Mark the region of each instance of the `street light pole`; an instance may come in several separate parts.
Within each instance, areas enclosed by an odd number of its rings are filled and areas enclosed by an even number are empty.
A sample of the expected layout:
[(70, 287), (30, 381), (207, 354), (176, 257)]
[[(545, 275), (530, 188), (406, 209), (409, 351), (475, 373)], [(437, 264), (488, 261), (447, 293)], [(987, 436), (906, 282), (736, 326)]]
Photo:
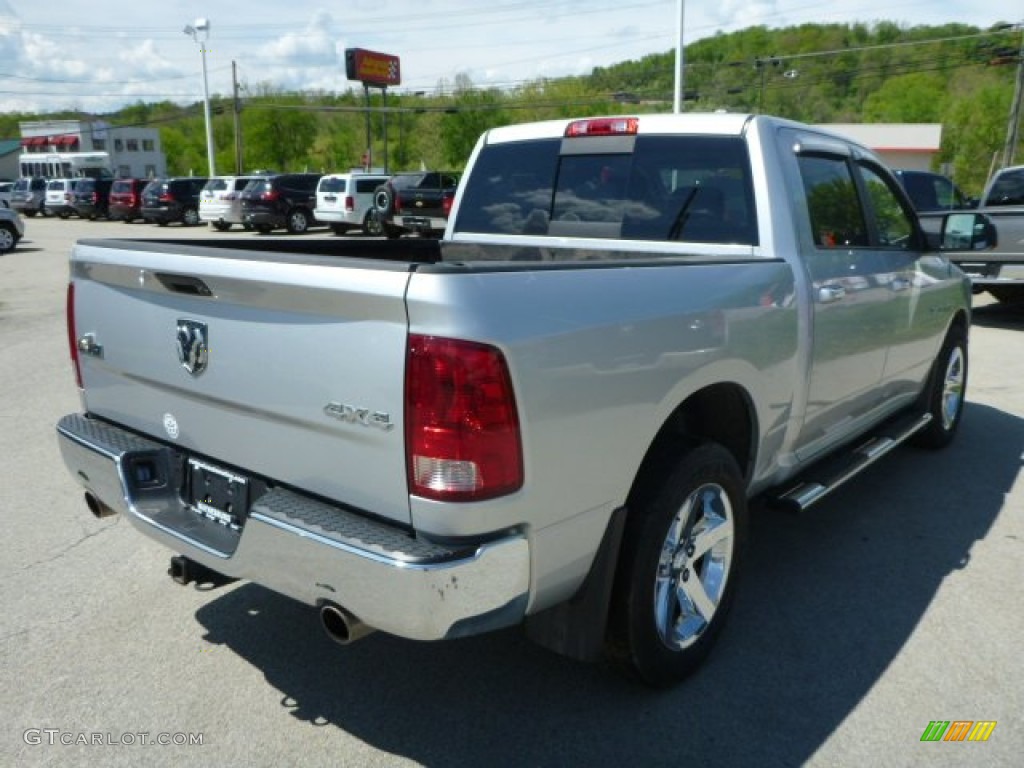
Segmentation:
[[(186, 25), (183, 31), (187, 35), (191, 36), (200, 48), (202, 63), (205, 127), (209, 175), (213, 178), (216, 174), (215, 165), (215, 155), (212, 131), (206, 60), (206, 50), (205, 43), (209, 40), (210, 21), (205, 18), (200, 18), (190, 25)], [(199, 41), (198, 34), (201, 30), (205, 34), (203, 42)]]

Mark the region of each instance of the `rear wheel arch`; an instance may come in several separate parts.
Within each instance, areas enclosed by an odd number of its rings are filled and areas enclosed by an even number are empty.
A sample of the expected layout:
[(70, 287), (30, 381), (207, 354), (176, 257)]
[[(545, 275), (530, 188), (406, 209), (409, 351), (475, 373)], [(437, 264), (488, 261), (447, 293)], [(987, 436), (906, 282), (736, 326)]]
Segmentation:
[(642, 506), (637, 502), (642, 501), (687, 451), (702, 443), (713, 442), (730, 451), (747, 481), (751, 477), (755, 459), (757, 420), (752, 398), (744, 388), (733, 382), (712, 385), (691, 394), (666, 419), (648, 448), (637, 472), (630, 490), (627, 505), (631, 508)]

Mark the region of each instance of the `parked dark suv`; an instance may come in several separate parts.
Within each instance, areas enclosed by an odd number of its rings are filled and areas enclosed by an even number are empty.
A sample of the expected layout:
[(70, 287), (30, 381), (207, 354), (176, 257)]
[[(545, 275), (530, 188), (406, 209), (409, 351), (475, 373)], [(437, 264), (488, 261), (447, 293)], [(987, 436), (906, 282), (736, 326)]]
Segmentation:
[(129, 223), (141, 217), (142, 193), (148, 181), (144, 179), (130, 178), (120, 178), (113, 181), (109, 196), (109, 217), (114, 220), (122, 220)]
[(71, 206), (80, 218), (93, 220), (108, 217), (109, 195), (113, 179), (82, 178), (77, 180)]
[(317, 223), (313, 214), (316, 204), (316, 189), (322, 174), (314, 173), (285, 173), (251, 181), (242, 192), (241, 207), (243, 221), (262, 233), (266, 233), (276, 228), (285, 228), (292, 233), (301, 233)]
[(163, 226), (173, 222), (180, 222), (186, 226), (194, 226), (200, 223), (198, 212), (200, 193), (208, 180), (208, 177), (180, 177), (154, 180), (144, 188), (141, 215), (145, 221)]

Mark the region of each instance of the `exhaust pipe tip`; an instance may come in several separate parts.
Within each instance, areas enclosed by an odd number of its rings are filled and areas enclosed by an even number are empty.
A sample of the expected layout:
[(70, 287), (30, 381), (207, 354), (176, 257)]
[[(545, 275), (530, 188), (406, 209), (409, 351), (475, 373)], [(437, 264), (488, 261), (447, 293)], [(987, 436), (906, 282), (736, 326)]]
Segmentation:
[(333, 640), (342, 645), (348, 645), (372, 633), (374, 629), (366, 625), (354, 615), (337, 605), (330, 603), (324, 603), (320, 608), (320, 614), (321, 622), (326, 634)]
[(116, 511), (102, 502), (92, 492), (86, 492), (84, 495), (86, 505), (92, 514), (98, 519), (115, 515)]

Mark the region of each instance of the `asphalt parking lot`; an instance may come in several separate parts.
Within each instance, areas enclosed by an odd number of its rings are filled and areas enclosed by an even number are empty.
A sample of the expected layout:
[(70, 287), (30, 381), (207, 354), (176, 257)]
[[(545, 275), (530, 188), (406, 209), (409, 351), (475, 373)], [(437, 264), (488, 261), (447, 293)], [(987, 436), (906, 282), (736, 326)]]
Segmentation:
[[(345, 649), (325, 638), (315, 611), (247, 582), (208, 591), (175, 585), (166, 575), (169, 553), (117, 518), (94, 520), (60, 461), (53, 432), (57, 418), (78, 408), (63, 328), (67, 257), (74, 239), (94, 236), (255, 238), (250, 233), (34, 218), (18, 250), (0, 257), (0, 503), (5, 529), (0, 575), (3, 624), (0, 648), (0, 766), (409, 766), (1019, 766), (1024, 748), (1024, 483), (1024, 308), (1002, 307), (979, 296), (972, 335), (969, 398), (961, 433), (952, 448), (935, 454), (902, 449), (802, 518), (755, 508), (748, 560), (733, 617), (707, 667), (681, 687), (659, 694), (635, 685), (603, 667), (571, 663), (531, 645), (515, 630), (440, 644), (413, 643), (377, 633)], [(930, 721), (995, 721), (988, 742), (921, 742)], [(334, 237), (322, 229), (306, 237)]]

